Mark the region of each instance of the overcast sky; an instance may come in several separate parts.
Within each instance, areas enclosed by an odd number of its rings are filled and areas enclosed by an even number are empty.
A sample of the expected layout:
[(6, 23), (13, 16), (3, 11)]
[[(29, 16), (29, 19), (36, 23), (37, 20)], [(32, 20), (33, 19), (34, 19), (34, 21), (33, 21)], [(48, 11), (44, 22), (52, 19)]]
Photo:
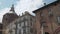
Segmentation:
[(2, 22), (2, 18), (5, 13), (9, 12), (11, 5), (14, 4), (15, 6), (15, 12), (19, 15), (20, 13), (20, 16), (23, 12), (27, 11), (31, 13), (32, 15), (33, 13), (31, 12), (43, 6), (43, 3), (47, 3), (48, 4), (56, 0), (0, 0), (0, 22)]

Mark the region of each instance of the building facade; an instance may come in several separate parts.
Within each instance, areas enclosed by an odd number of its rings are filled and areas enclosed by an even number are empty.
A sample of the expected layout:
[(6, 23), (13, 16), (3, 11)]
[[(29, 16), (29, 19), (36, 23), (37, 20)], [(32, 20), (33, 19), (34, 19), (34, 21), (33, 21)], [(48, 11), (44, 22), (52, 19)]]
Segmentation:
[(38, 9), (34, 11), (33, 11), (36, 15), (36, 21), (35, 25), (36, 31), (37, 33), (35, 34), (60, 34), (60, 0), (57, 0), (53, 2)]
[(30, 15), (28, 12), (25, 12), (25, 14), (19, 17), (21, 18), (16, 22), (18, 22), (17, 25), (17, 34), (34, 34), (33, 29), (33, 25), (35, 22), (35, 16)]

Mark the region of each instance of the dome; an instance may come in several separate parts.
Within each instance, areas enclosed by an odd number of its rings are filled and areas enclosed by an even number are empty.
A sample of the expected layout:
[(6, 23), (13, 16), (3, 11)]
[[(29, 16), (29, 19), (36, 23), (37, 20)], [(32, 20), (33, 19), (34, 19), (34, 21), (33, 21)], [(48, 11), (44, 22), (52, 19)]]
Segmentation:
[(2, 22), (6, 23), (10, 23), (19, 17), (15, 12), (14, 7), (14, 6), (13, 4), (9, 12), (3, 15), (3, 21)]

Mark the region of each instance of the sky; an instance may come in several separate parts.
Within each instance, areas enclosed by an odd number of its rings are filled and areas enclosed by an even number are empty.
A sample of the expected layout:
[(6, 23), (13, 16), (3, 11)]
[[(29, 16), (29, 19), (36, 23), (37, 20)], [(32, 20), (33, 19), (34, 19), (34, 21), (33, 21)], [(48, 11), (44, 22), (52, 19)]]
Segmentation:
[(42, 3), (44, 3), (48, 4), (57, 0), (0, 0), (0, 22), (2, 22), (3, 15), (6, 13), (8, 13), (12, 5), (13, 4), (14, 4), (15, 10), (15, 11), (18, 15), (22, 15), (22, 13), (25, 13), (23, 12), (28, 11), (30, 14), (35, 15), (31, 12), (33, 11), (45, 5)]

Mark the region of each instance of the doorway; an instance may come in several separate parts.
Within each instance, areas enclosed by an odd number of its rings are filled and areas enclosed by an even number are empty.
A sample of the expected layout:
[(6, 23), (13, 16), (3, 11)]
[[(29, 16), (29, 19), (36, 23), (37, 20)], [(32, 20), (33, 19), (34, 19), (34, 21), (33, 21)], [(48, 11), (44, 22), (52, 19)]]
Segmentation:
[(45, 34), (50, 34), (47, 32), (45, 32)]

